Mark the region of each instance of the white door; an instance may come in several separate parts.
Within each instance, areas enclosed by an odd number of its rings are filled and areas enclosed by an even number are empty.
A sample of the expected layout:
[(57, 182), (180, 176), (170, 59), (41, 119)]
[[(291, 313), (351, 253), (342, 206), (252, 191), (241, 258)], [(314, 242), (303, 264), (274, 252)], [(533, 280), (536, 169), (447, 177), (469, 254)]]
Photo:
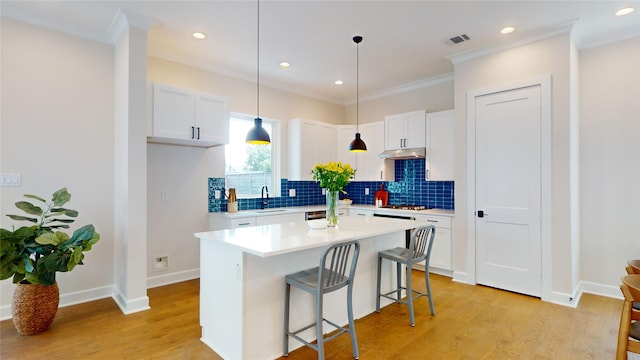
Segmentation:
[(541, 92), (540, 85), (475, 97), (476, 112), (476, 283), (539, 297), (541, 293)]

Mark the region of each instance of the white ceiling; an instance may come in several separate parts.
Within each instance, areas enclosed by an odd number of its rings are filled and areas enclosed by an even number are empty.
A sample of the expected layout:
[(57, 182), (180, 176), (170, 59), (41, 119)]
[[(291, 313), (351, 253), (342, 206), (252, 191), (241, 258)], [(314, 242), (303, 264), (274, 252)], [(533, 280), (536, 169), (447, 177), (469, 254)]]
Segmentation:
[[(347, 1), (308, 0), (286, 1), (260, 0), (260, 82), (339, 103), (348, 103), (356, 97), (356, 46), (351, 39), (355, 35), (362, 35), (364, 39), (360, 46), (360, 98), (436, 78), (454, 71), (449, 56), (485, 49), (506, 47), (569, 29), (570, 25), (578, 48), (640, 35), (640, 0), (614, 1)], [(149, 54), (197, 66), (252, 81), (256, 80), (257, 50), (257, 1), (55, 1), (1, 0), (0, 9), (2, 16), (23, 20), (110, 43), (109, 30), (119, 8), (151, 19), (156, 23), (149, 30), (148, 47)], [(445, 41), (450, 37), (465, 33), (472, 39), (453, 47)], [(614, 12), (630, 5), (637, 10), (628, 16), (616, 17)], [(509, 35), (501, 35), (498, 30), (507, 25), (515, 26), (516, 31)], [(195, 30), (208, 34), (207, 40), (194, 40), (191, 35)], [(282, 59), (291, 62), (291, 68), (283, 69), (278, 65)], [(337, 78), (345, 82), (341, 87), (332, 84)]]

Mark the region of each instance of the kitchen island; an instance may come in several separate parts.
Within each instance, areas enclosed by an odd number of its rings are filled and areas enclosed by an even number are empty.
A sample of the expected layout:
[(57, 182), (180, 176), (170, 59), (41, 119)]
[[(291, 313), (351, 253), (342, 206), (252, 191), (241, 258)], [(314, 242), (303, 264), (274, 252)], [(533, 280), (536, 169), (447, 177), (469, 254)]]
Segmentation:
[[(341, 217), (338, 228), (312, 229), (304, 221), (195, 233), (200, 240), (200, 324), (202, 328), (202, 341), (225, 359), (274, 359), (282, 356), (284, 289), (284, 279), (285, 275), (318, 265), (321, 250), (330, 243), (355, 239), (360, 240), (361, 249), (354, 281), (353, 301), (354, 315), (356, 319), (375, 311), (377, 251), (392, 247), (405, 245), (405, 230), (420, 226), (418, 221), (359, 216)], [(291, 327), (295, 328), (313, 322), (315, 318), (312, 297), (308, 294), (293, 290), (291, 301)], [(325, 296), (325, 317), (340, 324), (346, 324), (346, 288)], [(382, 290), (391, 289), (391, 282), (395, 272), (391, 272), (390, 262), (384, 262)], [(310, 340), (315, 339), (315, 333), (311, 329), (301, 335)], [(291, 350), (303, 345), (294, 341), (290, 343)], [(328, 326), (325, 331), (333, 330)]]

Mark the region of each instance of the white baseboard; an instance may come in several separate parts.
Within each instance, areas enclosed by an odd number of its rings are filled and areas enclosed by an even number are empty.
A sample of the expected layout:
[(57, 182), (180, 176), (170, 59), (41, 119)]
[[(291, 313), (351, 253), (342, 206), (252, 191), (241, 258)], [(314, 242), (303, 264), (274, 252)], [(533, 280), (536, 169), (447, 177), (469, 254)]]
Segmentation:
[[(75, 292), (60, 294), (59, 308), (111, 297), (124, 314), (129, 314), (150, 309), (148, 296), (141, 297), (137, 299), (125, 299), (119, 291), (112, 285)], [(194, 279), (199, 278), (199, 268), (147, 278), (147, 288), (151, 288)], [(12, 319), (11, 308), (11, 304), (0, 306), (0, 320)]]
[(619, 286), (615, 286), (600, 284), (592, 282), (586, 281), (580, 281), (578, 287), (579, 291), (586, 293), (607, 297), (618, 299), (624, 299), (622, 294)]
[(456, 282), (473, 285), (476, 285), (475, 282), (470, 282), (469, 279), (469, 274), (465, 272), (455, 271), (453, 271), (453, 276), (452, 280)]
[(171, 273), (147, 278), (147, 288), (152, 288), (171, 284), (184, 281), (195, 279), (200, 277), (200, 269), (194, 269)]
[[(60, 294), (59, 308), (96, 300), (107, 298), (112, 296), (112, 286), (105, 286), (76, 292)], [(0, 320), (12, 319), (11, 308), (11, 304), (0, 307)]]

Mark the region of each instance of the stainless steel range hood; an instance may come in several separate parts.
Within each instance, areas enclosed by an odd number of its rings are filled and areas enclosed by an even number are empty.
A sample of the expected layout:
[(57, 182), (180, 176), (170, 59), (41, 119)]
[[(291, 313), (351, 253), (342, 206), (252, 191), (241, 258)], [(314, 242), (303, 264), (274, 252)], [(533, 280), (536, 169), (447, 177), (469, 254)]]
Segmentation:
[(379, 153), (379, 157), (383, 159), (406, 159), (421, 158), (425, 158), (427, 153), (425, 147), (421, 147), (419, 148), (411, 148), (391, 150), (387, 150), (380, 154)]

